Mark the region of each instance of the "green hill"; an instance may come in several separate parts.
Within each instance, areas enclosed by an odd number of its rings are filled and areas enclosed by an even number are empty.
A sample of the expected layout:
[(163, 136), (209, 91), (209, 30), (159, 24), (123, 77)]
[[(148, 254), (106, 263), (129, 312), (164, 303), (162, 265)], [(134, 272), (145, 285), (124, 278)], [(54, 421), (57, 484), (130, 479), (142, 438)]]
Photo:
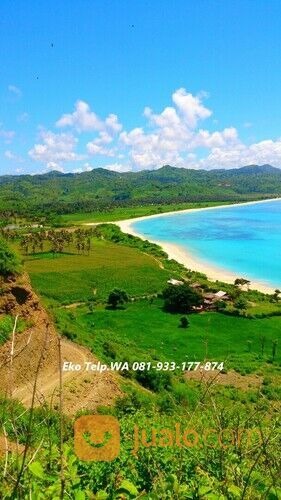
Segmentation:
[(281, 170), (268, 165), (252, 165), (236, 169), (225, 170), (221, 169), (209, 171), (203, 170), (196, 170), (167, 166), (151, 171), (119, 173), (100, 168), (94, 169), (90, 172), (65, 174), (55, 171), (40, 175), (0, 176), (0, 211), (5, 212), (11, 211), (23, 214), (34, 212), (72, 213), (79, 211), (89, 211), (105, 207), (130, 206), (155, 203), (167, 203), (213, 201), (242, 201), (281, 196)]

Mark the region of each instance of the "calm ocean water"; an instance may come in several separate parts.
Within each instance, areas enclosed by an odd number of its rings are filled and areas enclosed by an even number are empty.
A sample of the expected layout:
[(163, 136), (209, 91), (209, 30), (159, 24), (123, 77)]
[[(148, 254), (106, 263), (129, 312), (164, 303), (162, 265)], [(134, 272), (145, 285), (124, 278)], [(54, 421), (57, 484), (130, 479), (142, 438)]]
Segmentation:
[(271, 286), (281, 288), (281, 200), (242, 206), (237, 206), (180, 214), (175, 214), (139, 221), (133, 224), (134, 229), (149, 239), (164, 241), (176, 244), (189, 251), (206, 262), (233, 272), (239, 276), (268, 283)]

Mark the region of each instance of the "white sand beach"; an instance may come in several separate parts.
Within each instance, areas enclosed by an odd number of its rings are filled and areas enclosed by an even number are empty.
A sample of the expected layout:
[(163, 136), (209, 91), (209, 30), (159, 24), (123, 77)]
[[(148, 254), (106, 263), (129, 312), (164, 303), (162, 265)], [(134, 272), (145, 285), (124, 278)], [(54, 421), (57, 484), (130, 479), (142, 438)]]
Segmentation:
[[(265, 203), (277, 200), (281, 200), (281, 198), (270, 199), (236, 204), (214, 206), (210, 207), (189, 209), (178, 211), (173, 211), (130, 219), (111, 222), (114, 224), (118, 225), (123, 232), (139, 237), (145, 240), (148, 239), (153, 243), (155, 243), (162, 247), (169, 257), (184, 265), (186, 268), (206, 274), (209, 279), (213, 281), (217, 280), (233, 284), (235, 279), (243, 276), (239, 276), (234, 273), (220, 267), (214, 265), (197, 257), (197, 256), (178, 245), (169, 242), (153, 240), (136, 231), (133, 226), (137, 222), (143, 220), (178, 214), (220, 209), (221, 208), (231, 208), (234, 206), (243, 206), (261, 203)], [(275, 288), (263, 282), (259, 281), (251, 281), (250, 288), (258, 290), (264, 293), (274, 293)], [(87, 223), (87, 225), (97, 225), (94, 223)], [(247, 278), (247, 276), (242, 277)]]

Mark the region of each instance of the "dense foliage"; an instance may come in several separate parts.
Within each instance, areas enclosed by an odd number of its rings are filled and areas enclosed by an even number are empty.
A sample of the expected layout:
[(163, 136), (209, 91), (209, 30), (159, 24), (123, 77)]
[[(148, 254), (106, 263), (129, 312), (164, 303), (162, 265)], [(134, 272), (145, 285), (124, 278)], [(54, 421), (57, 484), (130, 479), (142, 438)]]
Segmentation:
[(15, 253), (4, 240), (0, 238), (0, 277), (1, 275), (5, 277), (11, 275), (19, 273), (20, 269), (20, 261), (18, 257)]
[[(181, 370), (138, 369), (117, 375), (123, 394), (113, 407), (88, 409), (87, 413), (111, 414), (119, 419), (121, 431), (121, 448), (119, 456), (111, 462), (83, 462), (74, 454), (73, 421), (50, 409), (47, 404), (33, 410), (32, 414), (15, 401), (0, 399), (0, 430), (14, 447), (21, 451), (25, 445), (26, 453), (0, 455), (1, 484), (0, 497), (8, 498), (103, 500), (142, 498), (148, 500), (236, 500), (278, 500), (281, 494), (279, 472), (280, 456), (278, 426), (280, 391), (280, 351), (277, 340), (280, 332), (280, 306), (277, 292), (270, 297), (255, 291), (241, 291), (240, 286), (208, 281), (204, 275), (189, 270), (169, 259), (159, 246), (125, 234), (112, 224), (105, 224), (91, 230), (68, 233), (63, 231), (46, 233), (43, 229), (9, 236), (12, 245), (21, 250), (34, 287), (49, 308), (58, 332), (88, 348), (103, 362), (119, 361), (132, 363), (141, 360), (153, 364), (181, 364), (185, 360), (224, 361), (224, 376), (234, 377), (244, 385), (239, 388), (232, 377), (232, 386), (194, 380)], [(203, 292), (226, 290), (239, 312), (234, 314), (228, 303), (223, 313), (209, 312), (189, 314), (188, 319), (183, 314), (202, 301)], [(162, 428), (174, 430), (177, 423), (181, 429), (194, 429), (199, 437), (198, 446), (153, 446), (152, 429), (156, 432), (158, 441)], [(132, 453), (135, 426), (146, 435), (148, 446), (141, 444), (137, 454)], [(197, 293), (188, 284), (166, 287), (170, 278), (192, 282), (199, 281), (202, 292)], [(108, 297), (113, 292), (114, 303), (130, 299), (125, 308), (108, 308)], [(2, 324), (3, 339), (7, 339), (11, 330), (11, 318), (4, 318)], [(260, 434), (248, 443), (247, 430), (258, 429)], [(211, 434), (208, 443), (204, 443), (204, 432), (210, 428)], [(222, 447), (218, 441), (219, 433), (225, 430)], [(258, 314), (266, 315), (267, 319), (249, 319)], [(239, 441), (238, 436), (246, 428), (246, 438)], [(164, 301), (174, 313), (163, 311)], [(261, 384), (252, 384), (256, 376)], [(72, 392), (75, 399), (80, 393)]]
[[(45, 406), (34, 411), (32, 432), (21, 479), (17, 484), (23, 456), (15, 460), (13, 455), (0, 459), (0, 466), (4, 472), (0, 487), (1, 498), (27, 498), (47, 500), (70, 498), (77, 500), (119, 500), (143, 498), (147, 500), (240, 500), (264, 499), (279, 500), (281, 491), (279, 473), (280, 450), (276, 445), (280, 434), (278, 430), (278, 412), (262, 394), (252, 403), (250, 396), (242, 398), (242, 391), (224, 388), (220, 390), (211, 385), (205, 391), (194, 385), (190, 387), (182, 383), (173, 384), (168, 393), (165, 389), (156, 397), (148, 391), (129, 390), (123, 398), (117, 401), (114, 408), (100, 408), (99, 412), (113, 415), (119, 420), (121, 431), (121, 447), (119, 456), (111, 462), (80, 461), (73, 451), (73, 422), (66, 418), (63, 423), (63, 447), (59, 443), (60, 425), (59, 413), (53, 413)], [(29, 414), (18, 404), (1, 399), (0, 424), (6, 428), (7, 437), (19, 443), (26, 443)], [(174, 440), (171, 445), (158, 445), (162, 429), (169, 429)], [(183, 434), (185, 429), (193, 430), (198, 442), (191, 437), (188, 445), (183, 445)], [(175, 440), (175, 425), (180, 429), (179, 445)], [(135, 437), (136, 426), (141, 438), (137, 449)], [(152, 428), (156, 436), (155, 442), (152, 437)]]
[(162, 294), (164, 299), (164, 309), (169, 312), (178, 313), (188, 313), (192, 311), (194, 307), (200, 306), (203, 302), (203, 296), (196, 291), (192, 289), (187, 283), (175, 286), (174, 285), (170, 285), (166, 287)]
[(121, 306), (127, 302), (128, 302), (129, 299), (127, 293), (123, 290), (121, 290), (116, 288), (110, 292), (108, 298), (107, 302), (109, 307), (113, 308), (111, 309), (115, 309), (119, 306)]
[(241, 201), (278, 196), (281, 192), (281, 171), (268, 165), (260, 166), (250, 166), (237, 169), (208, 171), (166, 166), (153, 171), (118, 173), (99, 168), (79, 174), (63, 174), (59, 172), (51, 172), (47, 174), (39, 175), (6, 176), (0, 177), (0, 212), (5, 213), (32, 214), (36, 216), (51, 213), (62, 214), (83, 211), (103, 210), (112, 207), (173, 202), (218, 201)]

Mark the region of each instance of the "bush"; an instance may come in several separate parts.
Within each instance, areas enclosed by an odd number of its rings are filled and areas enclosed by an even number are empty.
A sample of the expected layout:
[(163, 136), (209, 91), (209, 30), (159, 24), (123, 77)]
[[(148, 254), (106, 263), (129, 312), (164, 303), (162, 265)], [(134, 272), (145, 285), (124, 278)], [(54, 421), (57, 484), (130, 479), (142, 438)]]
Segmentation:
[(146, 371), (136, 371), (136, 379), (140, 384), (149, 389), (155, 392), (160, 392), (164, 390), (169, 390), (171, 387), (171, 374), (166, 372), (148, 370)]
[(0, 345), (4, 344), (9, 338), (12, 332), (13, 328), (13, 322), (11, 317), (9, 316), (6, 317), (0, 321)]
[(107, 302), (108, 306), (112, 308), (112, 309), (116, 309), (118, 306), (122, 305), (127, 302), (128, 302), (129, 299), (127, 293), (124, 291), (116, 288), (109, 294)]
[[(116, 398), (115, 406), (118, 416), (129, 414), (135, 414), (139, 410), (145, 411), (151, 409), (151, 400), (148, 396), (137, 391), (133, 389), (131, 392), (124, 396)], [(108, 411), (108, 407), (107, 408)]]
[(189, 325), (189, 320), (184, 316), (180, 318), (180, 325), (178, 325), (182, 328), (187, 328)]
[(105, 341), (103, 344), (103, 351), (105, 356), (111, 359), (116, 359), (116, 351), (115, 347), (112, 342), (109, 341)]
[(73, 341), (77, 338), (77, 336), (75, 332), (71, 331), (68, 329), (64, 329), (62, 332), (63, 335), (70, 340)]
[(200, 306), (203, 302), (203, 296), (195, 290), (193, 290), (188, 284), (178, 285), (179, 286), (170, 285), (164, 289), (162, 296), (164, 299), (164, 310), (175, 313), (186, 313), (191, 312), (194, 306)]
[(18, 257), (15, 253), (7, 244), (3, 239), (0, 239), (0, 275), (6, 277), (10, 275), (18, 274), (20, 271), (20, 261)]
[(248, 309), (247, 308), (247, 301), (244, 297), (240, 296), (242, 297), (237, 298), (234, 303), (235, 308), (240, 311)]

